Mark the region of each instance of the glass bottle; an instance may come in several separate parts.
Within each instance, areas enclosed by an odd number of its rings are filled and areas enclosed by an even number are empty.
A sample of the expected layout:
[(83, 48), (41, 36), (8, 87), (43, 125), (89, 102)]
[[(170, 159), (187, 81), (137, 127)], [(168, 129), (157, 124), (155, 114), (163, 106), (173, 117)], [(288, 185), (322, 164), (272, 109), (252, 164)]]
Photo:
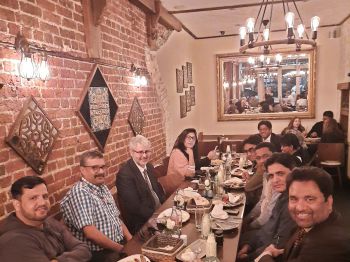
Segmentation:
[(202, 238), (207, 238), (209, 234), (211, 229), (211, 225), (209, 213), (205, 212), (203, 215), (202, 219), (201, 230), (201, 234)]
[(171, 212), (170, 219), (171, 220), (174, 222), (174, 226), (172, 230), (173, 230), (174, 234), (181, 235), (181, 229), (182, 223), (181, 210), (177, 209), (175, 205), (174, 205)]
[(214, 234), (212, 233), (211, 232), (208, 236), (206, 243), (206, 257), (216, 257), (217, 255), (217, 246)]

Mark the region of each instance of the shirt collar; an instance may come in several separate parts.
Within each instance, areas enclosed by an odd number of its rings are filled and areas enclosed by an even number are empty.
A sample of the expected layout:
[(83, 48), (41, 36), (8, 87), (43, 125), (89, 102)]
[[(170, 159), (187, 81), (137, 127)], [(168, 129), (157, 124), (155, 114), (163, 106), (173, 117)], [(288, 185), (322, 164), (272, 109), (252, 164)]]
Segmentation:
[(145, 167), (142, 167), (139, 165), (133, 160), (135, 164), (142, 174), (144, 173), (144, 169), (145, 170), (147, 171), (146, 165)]
[(271, 134), (265, 139), (263, 139), (263, 142), (271, 142)]
[(93, 184), (88, 181), (83, 177), (82, 176), (81, 181), (87, 185), (90, 189), (94, 190), (99, 191), (103, 190), (103, 186), (105, 185), (99, 185), (101, 186), (95, 185)]

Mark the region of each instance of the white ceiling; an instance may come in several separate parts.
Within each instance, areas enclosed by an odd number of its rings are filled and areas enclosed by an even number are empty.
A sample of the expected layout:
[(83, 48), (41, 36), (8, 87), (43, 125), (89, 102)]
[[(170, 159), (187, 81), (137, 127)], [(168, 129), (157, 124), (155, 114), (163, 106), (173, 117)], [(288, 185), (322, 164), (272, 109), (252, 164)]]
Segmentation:
[[(240, 26), (245, 24), (246, 18), (251, 17), (256, 18), (260, 7), (261, 0), (161, 0), (162, 4), (169, 12), (174, 14), (188, 30), (197, 38), (203, 38), (220, 36), (220, 31), (225, 31), (225, 35), (236, 35)], [(321, 18), (320, 26), (330, 26), (339, 24), (350, 15), (350, 0), (296, 0), (296, 3), (305, 25), (309, 27), (311, 17), (316, 15)], [(282, 4), (275, 3), (274, 6), (271, 26), (271, 30), (285, 30), (284, 15)], [(297, 17), (293, 3), (289, 3), (290, 10), (295, 13), (295, 17)], [(256, 3), (256, 6), (248, 6), (234, 7), (238, 5), (251, 5)], [(220, 10), (201, 10), (206, 8), (216, 8)], [(268, 7), (265, 17), (269, 17), (270, 9)], [(300, 23), (296, 20), (295, 25)]]

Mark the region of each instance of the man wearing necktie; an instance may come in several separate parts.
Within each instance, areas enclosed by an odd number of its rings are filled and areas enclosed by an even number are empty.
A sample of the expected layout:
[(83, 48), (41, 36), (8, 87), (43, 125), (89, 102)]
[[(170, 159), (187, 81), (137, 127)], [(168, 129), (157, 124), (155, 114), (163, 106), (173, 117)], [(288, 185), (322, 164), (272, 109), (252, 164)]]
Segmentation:
[(289, 201), (288, 208), (291, 216), (298, 226), (298, 228), (290, 238), (284, 250), (278, 249), (273, 245), (268, 246), (257, 261), (264, 262), (276, 261), (297, 262), (315, 261), (320, 262), (331, 262), (329, 261), (341, 262), (350, 261), (350, 236), (343, 224), (340, 214), (333, 209), (333, 181), (330, 175), (324, 170), (314, 167), (301, 167), (293, 170), (287, 180), (287, 186), (289, 193)]
[(155, 211), (165, 200), (165, 195), (161, 186), (154, 175), (154, 167), (149, 162), (151, 154), (151, 144), (149, 140), (141, 135), (138, 135), (130, 139), (129, 146), (129, 150), (131, 157), (121, 168), (117, 174), (116, 183), (119, 203), (120, 203), (122, 215), (129, 230), (133, 235), (138, 232), (141, 227), (145, 224)]

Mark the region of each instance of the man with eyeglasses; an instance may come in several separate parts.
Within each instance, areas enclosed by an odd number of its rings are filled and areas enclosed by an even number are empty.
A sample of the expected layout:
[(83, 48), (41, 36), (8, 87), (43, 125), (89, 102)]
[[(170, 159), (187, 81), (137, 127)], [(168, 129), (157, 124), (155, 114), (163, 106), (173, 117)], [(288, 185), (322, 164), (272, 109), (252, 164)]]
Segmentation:
[(92, 252), (92, 262), (117, 261), (120, 257), (120, 252), (122, 251), (125, 241), (129, 240), (133, 237), (119, 217), (120, 213), (108, 188), (105, 184), (106, 166), (103, 156), (99, 151), (89, 151), (82, 154), (80, 161), (81, 180), (75, 184), (63, 199), (61, 205), (64, 221), (74, 236), (87, 244)]
[(154, 175), (154, 169), (153, 165), (149, 163), (151, 154), (151, 144), (148, 139), (141, 135), (138, 135), (130, 139), (129, 146), (129, 150), (131, 157), (121, 168), (118, 173), (116, 179), (118, 198), (125, 222), (131, 234), (137, 233), (141, 227), (145, 224), (155, 211), (165, 199), (165, 195), (161, 186)]

